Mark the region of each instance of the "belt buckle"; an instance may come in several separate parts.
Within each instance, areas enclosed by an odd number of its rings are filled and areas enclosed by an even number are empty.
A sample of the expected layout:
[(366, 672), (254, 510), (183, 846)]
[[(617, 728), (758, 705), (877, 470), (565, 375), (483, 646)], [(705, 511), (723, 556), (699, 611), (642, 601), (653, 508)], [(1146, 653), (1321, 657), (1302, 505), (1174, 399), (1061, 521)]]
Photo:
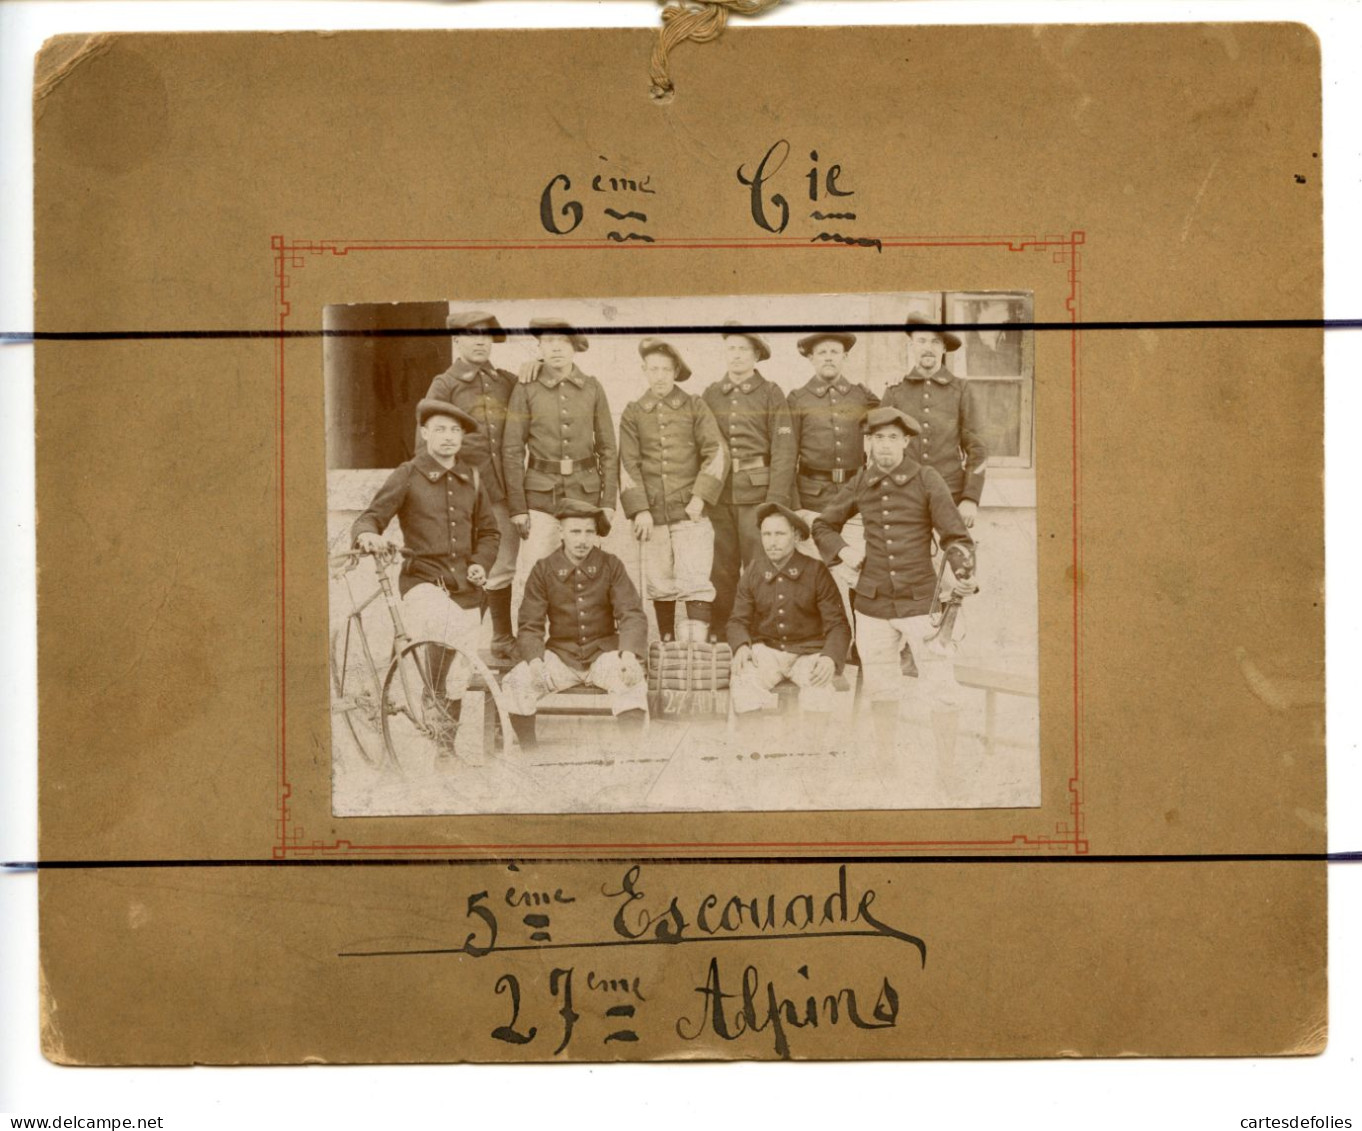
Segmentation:
[(838, 485), (846, 481), (846, 469), (833, 469), (831, 472), (831, 482)]
[(570, 476), (574, 470), (574, 460), (564, 458), (559, 461), (559, 473), (564, 476)]

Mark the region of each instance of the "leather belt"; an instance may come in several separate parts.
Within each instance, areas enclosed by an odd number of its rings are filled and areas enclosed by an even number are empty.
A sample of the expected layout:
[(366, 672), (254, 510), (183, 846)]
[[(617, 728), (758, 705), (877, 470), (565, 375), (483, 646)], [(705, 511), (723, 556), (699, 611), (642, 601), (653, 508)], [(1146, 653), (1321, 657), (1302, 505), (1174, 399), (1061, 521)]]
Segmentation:
[(744, 471), (769, 466), (769, 457), (765, 456), (754, 456), (756, 457), (739, 458), (735, 458), (733, 466), (735, 471)]
[(530, 469), (541, 472), (566, 476), (570, 475), (577, 471), (597, 469), (597, 459), (593, 457), (575, 461), (570, 459), (554, 460), (545, 460), (531, 456), (528, 463)]
[(826, 469), (814, 468), (801, 465), (798, 474), (803, 477), (837, 484), (841, 484), (849, 480), (859, 469), (854, 468), (836, 469)]

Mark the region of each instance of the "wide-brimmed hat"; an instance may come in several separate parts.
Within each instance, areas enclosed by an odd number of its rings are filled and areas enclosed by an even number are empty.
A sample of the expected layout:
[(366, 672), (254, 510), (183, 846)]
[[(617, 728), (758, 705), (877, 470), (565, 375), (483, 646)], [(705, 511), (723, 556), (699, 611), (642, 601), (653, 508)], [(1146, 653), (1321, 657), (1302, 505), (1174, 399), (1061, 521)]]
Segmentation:
[(925, 330), (938, 335), (942, 338), (946, 352), (954, 352), (962, 346), (962, 340), (954, 334), (945, 330), (937, 323), (918, 313), (910, 313), (905, 321), (905, 332), (909, 335), (919, 330)]
[[(727, 320), (724, 324), (725, 329), (722, 334), (723, 338), (734, 336), (744, 337), (751, 342), (758, 355), (758, 361), (768, 360), (771, 356), (771, 350), (769, 344), (761, 335), (741, 329), (743, 323), (737, 320)], [(729, 327), (740, 328), (730, 330)]]
[(431, 398), (424, 398), (419, 401), (417, 408), (418, 425), (424, 425), (432, 415), (444, 415), (455, 419), (460, 425), (465, 433), (479, 432), (479, 425), (473, 416), (448, 401)]
[(692, 371), (682, 358), (677, 349), (670, 343), (662, 339), (654, 337), (643, 338), (639, 345), (639, 354), (643, 359), (654, 353), (661, 353), (671, 357), (676, 367), (676, 382), (686, 381), (691, 375)]
[(856, 336), (852, 333), (829, 331), (821, 331), (797, 340), (797, 347), (798, 351), (806, 357), (810, 356), (817, 344), (825, 340), (832, 340), (840, 342), (845, 350), (849, 351), (856, 343)]
[(756, 517), (758, 530), (766, 518), (774, 514), (780, 514), (788, 520), (796, 537), (802, 541), (810, 537), (810, 529), (808, 523), (797, 513), (786, 506), (774, 501), (768, 501), (757, 508)]
[(560, 521), (571, 518), (591, 518), (595, 520), (597, 534), (602, 537), (609, 533), (611, 526), (610, 514), (604, 509), (581, 500), (567, 499), (555, 510), (555, 518)]
[(485, 311), (462, 311), (449, 314), (446, 320), (446, 327), (455, 333), (476, 329), (489, 329), (493, 331), (492, 340), (499, 343), (506, 341), (506, 334), (494, 315)]
[(891, 406), (880, 406), (870, 411), (865, 417), (862, 424), (864, 432), (868, 435), (877, 429), (889, 424), (899, 424), (909, 437), (919, 435), (923, 432), (920, 424), (911, 416), (899, 409)]
[(562, 319), (550, 318), (532, 318), (529, 323), (529, 329), (532, 335), (537, 338), (543, 334), (550, 333), (565, 335), (569, 338), (575, 352), (585, 352), (588, 348), (588, 341), (585, 335), (576, 330), (570, 323)]

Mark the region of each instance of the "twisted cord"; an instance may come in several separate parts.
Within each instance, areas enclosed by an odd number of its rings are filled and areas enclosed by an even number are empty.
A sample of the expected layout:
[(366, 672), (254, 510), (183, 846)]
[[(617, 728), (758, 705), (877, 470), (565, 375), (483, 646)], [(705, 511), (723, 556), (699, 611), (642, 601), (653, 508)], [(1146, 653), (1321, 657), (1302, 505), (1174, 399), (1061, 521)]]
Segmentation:
[(669, 69), (669, 53), (683, 41), (708, 42), (718, 38), (725, 28), (730, 11), (746, 16), (754, 16), (778, 4), (781, 0), (669, 0), (662, 12), (662, 26), (651, 56), (650, 72), (654, 97), (674, 91)]

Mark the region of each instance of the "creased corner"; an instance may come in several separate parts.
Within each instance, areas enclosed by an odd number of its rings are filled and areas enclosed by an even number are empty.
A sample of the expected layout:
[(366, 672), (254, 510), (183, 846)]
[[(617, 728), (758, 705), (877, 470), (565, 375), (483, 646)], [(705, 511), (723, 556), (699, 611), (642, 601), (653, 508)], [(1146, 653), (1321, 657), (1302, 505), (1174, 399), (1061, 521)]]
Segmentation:
[(40, 962), (39, 971), (39, 1018), (41, 1051), (45, 1058), (54, 1064), (63, 1065), (75, 1065), (79, 1063), (68, 1051), (56, 1018), (58, 1008), (49, 988), (44, 970)]
[(1323, 1054), (1328, 1044), (1328, 1026), (1327, 1019), (1322, 1009), (1320, 1017), (1304, 1028), (1295, 1042), (1282, 1050), (1282, 1055), (1293, 1056), (1307, 1056)]
[(63, 82), (87, 62), (106, 53), (112, 45), (114, 37), (109, 33), (67, 34), (55, 36), (46, 40), (35, 59), (34, 76), (34, 100), (35, 114), (40, 112), (46, 98)]

